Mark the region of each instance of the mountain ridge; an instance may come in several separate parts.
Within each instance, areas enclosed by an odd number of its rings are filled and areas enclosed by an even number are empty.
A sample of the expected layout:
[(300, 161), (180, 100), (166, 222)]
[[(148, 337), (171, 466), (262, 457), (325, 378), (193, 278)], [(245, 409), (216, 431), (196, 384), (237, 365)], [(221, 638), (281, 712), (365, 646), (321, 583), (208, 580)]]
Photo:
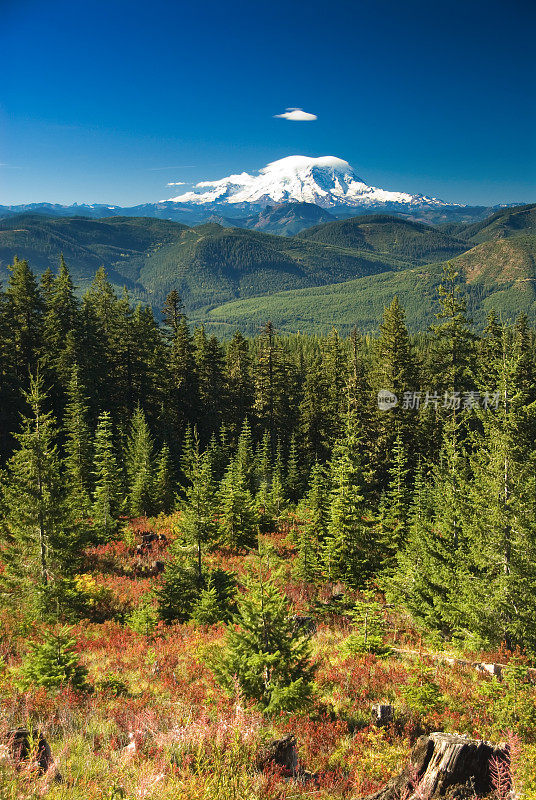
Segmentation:
[[(0, 278), (7, 279), (6, 268), (15, 255), (27, 259), (37, 274), (48, 268), (56, 269), (61, 251), (81, 292), (91, 281), (97, 268), (104, 265), (115, 288), (127, 287), (133, 299), (149, 303), (158, 313), (169, 290), (177, 289), (183, 297), (187, 313), (195, 319), (219, 326), (228, 316), (234, 326), (245, 319), (243, 313), (235, 314), (235, 302), (255, 320), (262, 314), (289, 306), (282, 319), (285, 326), (299, 325), (304, 317), (299, 305), (309, 305), (307, 290), (311, 290), (319, 320), (329, 313), (342, 324), (357, 301), (349, 282), (362, 281), (354, 286), (374, 310), (384, 292), (402, 291), (416, 303), (413, 293), (422, 291), (414, 275), (437, 274), (434, 265), (453, 258), (464, 272), (467, 292), (481, 308), (483, 299), (493, 293), (499, 306), (510, 313), (516, 295), (521, 308), (527, 306), (527, 293), (533, 285), (536, 232), (536, 205), (503, 210), (480, 225), (458, 225), (444, 229), (389, 215), (361, 215), (345, 220), (333, 220), (310, 228), (293, 236), (282, 236), (252, 228), (225, 227), (213, 221), (195, 227), (156, 218), (112, 217), (97, 220), (83, 217), (46, 217), (34, 214), (15, 215), (0, 220)], [(289, 213), (286, 205), (265, 211), (267, 218)], [(309, 206), (300, 206), (302, 215), (310, 212)], [(314, 320), (308, 316), (307, 326), (314, 327)], [(375, 285), (381, 294), (371, 296)], [(306, 294), (291, 293), (302, 289)]]
[[(448, 203), (433, 197), (401, 191), (388, 190), (369, 185), (346, 160), (333, 156), (310, 157), (306, 156), (289, 156), (269, 163), (255, 174), (244, 172), (214, 180), (200, 181), (190, 190), (170, 199), (143, 203), (126, 207), (105, 203), (62, 205), (47, 202), (0, 206), (0, 218), (20, 213), (39, 213), (49, 216), (85, 216), (97, 219), (117, 216), (152, 217), (194, 225), (216, 218), (225, 224), (291, 235), (310, 225), (307, 219), (301, 219), (297, 206), (310, 205), (329, 212), (336, 218), (375, 213), (396, 214), (432, 224), (478, 222), (504, 206), (472, 206), (456, 203)], [(264, 220), (266, 208), (287, 205), (288, 214), (297, 219)], [(323, 221), (319, 216), (312, 224)]]
[[(388, 271), (322, 287), (314, 287), (278, 293), (252, 301), (246, 298), (230, 302), (209, 311), (203, 321), (207, 328), (221, 335), (227, 335), (237, 328), (251, 334), (256, 332), (258, 319), (270, 319), (279, 331), (286, 333), (297, 331), (324, 334), (334, 325), (342, 333), (349, 333), (354, 326), (364, 333), (376, 330), (384, 309), (396, 294), (405, 309), (408, 327), (414, 332), (426, 329), (434, 320), (434, 298), (442, 279), (444, 261), (397, 271)], [(494, 309), (505, 322), (513, 322), (522, 311), (532, 320), (536, 320), (536, 232), (480, 243), (451, 260), (461, 273), (461, 291), (467, 305), (468, 316), (482, 329), (488, 312)]]

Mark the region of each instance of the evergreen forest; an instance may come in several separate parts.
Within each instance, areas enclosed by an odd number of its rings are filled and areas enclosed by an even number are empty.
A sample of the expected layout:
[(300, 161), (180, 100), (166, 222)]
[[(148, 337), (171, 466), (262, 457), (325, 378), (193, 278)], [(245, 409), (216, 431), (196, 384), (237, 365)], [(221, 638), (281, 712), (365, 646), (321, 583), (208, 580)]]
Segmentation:
[[(14, 259), (0, 295), (0, 694), (5, 727), (46, 728), (64, 780), (46, 785), (50, 798), (212, 798), (354, 798), (376, 791), (402, 767), (417, 736), (437, 729), (511, 742), (511, 779), (525, 798), (535, 797), (536, 701), (531, 669), (536, 660), (536, 329), (524, 313), (508, 323), (491, 308), (483, 326), (474, 327), (455, 265), (447, 262), (423, 305), (432, 324), (415, 333), (397, 296), (388, 298), (374, 332), (283, 333), (259, 313), (245, 336), (239, 329), (222, 339), (188, 319), (178, 290), (170, 289), (159, 313), (117, 291), (102, 267), (81, 297), (64, 258), (37, 278), (27, 260)], [(268, 738), (289, 733), (297, 736), (301, 780), (293, 783), (283, 771), (254, 771), (255, 753)], [(0, 798), (41, 797), (45, 778), (25, 770), (12, 771), (0, 758)], [(373, 703), (390, 703), (395, 717), (386, 728), (370, 724)], [(501, 664), (501, 680), (470, 664)], [(338, 245), (349, 232), (347, 223), (331, 224)]]

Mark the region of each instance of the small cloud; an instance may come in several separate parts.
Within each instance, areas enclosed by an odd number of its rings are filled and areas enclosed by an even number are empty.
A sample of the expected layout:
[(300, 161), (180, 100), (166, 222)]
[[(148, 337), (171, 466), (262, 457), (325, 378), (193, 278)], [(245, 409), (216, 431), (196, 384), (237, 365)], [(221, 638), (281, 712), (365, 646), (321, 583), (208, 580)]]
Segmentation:
[(180, 182), (169, 182), (168, 181), (167, 186), (180, 186), (189, 185), (185, 182)]
[(286, 119), (290, 121), (314, 121), (318, 119), (317, 115), (307, 112), (300, 108), (287, 108), (285, 113), (274, 115), (275, 118), (281, 118)]

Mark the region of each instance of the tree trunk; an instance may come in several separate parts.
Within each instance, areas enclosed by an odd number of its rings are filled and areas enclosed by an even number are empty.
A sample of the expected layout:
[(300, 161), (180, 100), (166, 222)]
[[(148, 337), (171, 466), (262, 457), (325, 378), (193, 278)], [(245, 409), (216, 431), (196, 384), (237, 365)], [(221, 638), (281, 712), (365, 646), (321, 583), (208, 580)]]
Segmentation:
[(448, 795), (449, 799), (472, 797), (476, 795), (483, 797), (491, 793), (494, 788), (493, 775), (499, 769), (503, 782), (509, 779), (509, 752), (506, 744), (495, 746), (483, 741), (470, 739), (460, 735), (437, 732), (419, 738), (410, 755), (410, 764), (398, 775), (391, 779), (383, 789), (365, 800), (430, 800)]

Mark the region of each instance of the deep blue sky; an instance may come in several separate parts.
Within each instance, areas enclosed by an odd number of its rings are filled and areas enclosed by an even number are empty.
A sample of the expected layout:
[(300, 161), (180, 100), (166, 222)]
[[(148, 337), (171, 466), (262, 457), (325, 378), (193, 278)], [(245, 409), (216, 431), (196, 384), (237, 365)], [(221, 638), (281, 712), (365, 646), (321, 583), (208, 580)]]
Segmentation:
[[(183, 189), (167, 189), (166, 182), (218, 178), (235, 171), (254, 171), (270, 161), (292, 154), (335, 155), (348, 160), (365, 180), (377, 186), (438, 196), (449, 201), (486, 204), (536, 201), (536, 63), (534, 47), (536, 4), (531, 0), (291, 0), (254, 1), (196, 0), (94, 0), (90, 3), (73, 0), (0, 0), (0, 45), (2, 56), (0, 103), (0, 203), (50, 202), (107, 202), (125, 205), (171, 197)], [(292, 122), (272, 117), (289, 107), (300, 107), (319, 116), (316, 122)]]

